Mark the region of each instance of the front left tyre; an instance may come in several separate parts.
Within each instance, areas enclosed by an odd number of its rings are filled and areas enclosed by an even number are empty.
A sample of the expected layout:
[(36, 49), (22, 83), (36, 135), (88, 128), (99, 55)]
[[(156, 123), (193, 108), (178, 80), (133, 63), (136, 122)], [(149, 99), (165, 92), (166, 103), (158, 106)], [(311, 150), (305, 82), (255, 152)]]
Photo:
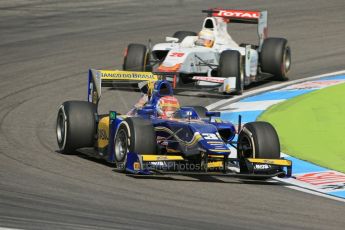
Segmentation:
[(243, 93), (244, 86), (242, 62), (241, 61), (241, 55), (238, 51), (234, 50), (226, 50), (221, 53), (219, 61), (219, 64), (217, 72), (218, 73), (218, 77), (236, 77), (236, 88), (234, 94), (239, 95)]
[(115, 160), (117, 164), (125, 166), (127, 158), (127, 153), (131, 152), (139, 154), (156, 154), (157, 150), (156, 134), (151, 122), (148, 120), (137, 117), (128, 117), (121, 122), (117, 131), (115, 135), (114, 144)]
[(65, 101), (60, 107), (58, 111), (56, 127), (57, 142), (61, 153), (68, 154), (73, 153), (76, 149), (80, 148), (89, 147), (93, 147), (95, 142), (96, 126), (96, 106), (91, 103), (83, 101)]
[(276, 159), (280, 159), (280, 144), (278, 136), (276, 131), (270, 123), (261, 121), (251, 122), (245, 124), (239, 134), (238, 139), (238, 152), (240, 157), (245, 158), (255, 158)]

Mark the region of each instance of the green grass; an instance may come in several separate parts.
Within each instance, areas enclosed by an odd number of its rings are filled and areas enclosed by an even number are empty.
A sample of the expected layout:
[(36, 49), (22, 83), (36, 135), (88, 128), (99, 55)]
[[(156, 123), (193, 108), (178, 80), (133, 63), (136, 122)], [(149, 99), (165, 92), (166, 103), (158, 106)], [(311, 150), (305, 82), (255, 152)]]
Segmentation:
[(277, 131), (279, 136), (283, 152), (298, 158), (309, 161), (328, 168), (343, 172), (345, 172), (345, 84), (338, 85), (315, 91), (292, 99), (271, 107), (260, 116), (259, 120), (264, 120), (273, 124)]

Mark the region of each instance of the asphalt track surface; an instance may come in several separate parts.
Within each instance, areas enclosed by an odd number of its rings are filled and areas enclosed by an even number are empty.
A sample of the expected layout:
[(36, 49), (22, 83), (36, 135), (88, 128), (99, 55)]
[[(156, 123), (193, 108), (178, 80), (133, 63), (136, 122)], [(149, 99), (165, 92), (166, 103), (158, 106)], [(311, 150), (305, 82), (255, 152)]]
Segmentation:
[[(344, 203), (288, 189), (279, 184), (228, 179), (224, 182), (216, 180), (200, 180), (184, 177), (153, 179), (136, 179), (114, 172), (110, 165), (79, 155), (62, 155), (58, 153), (54, 130), (57, 107), (64, 101), (72, 99), (82, 100), (86, 99), (86, 77), (88, 67), (108, 69), (121, 68), (123, 48), (130, 42), (146, 43), (148, 37), (157, 42), (179, 30), (199, 30), (203, 16), (199, 10), (211, 7), (269, 9), (269, 34), (288, 38), (293, 52), (293, 68), (289, 78), (295, 79), (344, 69), (345, 48), (343, 40), (345, 33), (344, 1), (295, 0), (285, 1), (272, 0), (254, 1), (158, 1), (117, 1), (113, 0), (47, 1), (2, 0), (0, 4), (0, 153), (0, 227), (34, 229), (274, 229), (344, 229), (345, 223), (344, 215), (345, 209)], [(111, 89), (104, 92), (101, 108), (104, 112), (113, 107), (124, 113), (137, 98), (138, 92)], [(232, 29), (238, 41), (255, 41), (255, 27), (235, 25)], [(207, 105), (223, 98), (207, 97), (178, 96), (183, 104), (196, 104)]]

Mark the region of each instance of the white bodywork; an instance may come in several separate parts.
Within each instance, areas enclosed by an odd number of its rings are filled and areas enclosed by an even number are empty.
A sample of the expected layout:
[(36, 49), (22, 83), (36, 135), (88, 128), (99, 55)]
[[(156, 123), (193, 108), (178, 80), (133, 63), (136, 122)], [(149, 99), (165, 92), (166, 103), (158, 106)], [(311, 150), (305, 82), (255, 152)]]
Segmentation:
[(160, 52), (158, 51), (168, 52), (166, 56), (158, 68), (153, 70), (159, 72), (176, 72), (184, 74), (190, 74), (196, 76), (206, 76), (212, 78), (192, 78), (201, 86), (220, 86), (218, 91), (227, 92), (232, 91), (236, 86), (236, 81), (233, 76), (228, 76), (229, 80), (224, 79), (223, 82), (216, 82), (212, 79), (217, 77), (212, 76), (212, 69), (218, 67), (220, 55), (224, 50), (237, 50), (243, 58), (243, 83), (246, 85), (250, 83), (258, 74), (258, 54), (264, 39), (268, 35), (266, 34), (267, 22), (267, 12), (263, 10), (257, 20), (258, 28), (259, 42), (258, 49), (252, 49), (250, 45), (243, 47), (239, 46), (232, 38), (227, 31), (227, 25), (228, 21), (223, 17), (214, 17), (214, 16), (205, 18), (202, 29), (212, 30), (215, 39), (212, 47), (210, 48), (196, 45), (197, 36), (188, 36), (183, 39), (183, 41), (175, 42), (176, 40), (167, 37), (166, 41), (172, 41), (168, 43), (160, 43), (153, 46), (152, 52)]

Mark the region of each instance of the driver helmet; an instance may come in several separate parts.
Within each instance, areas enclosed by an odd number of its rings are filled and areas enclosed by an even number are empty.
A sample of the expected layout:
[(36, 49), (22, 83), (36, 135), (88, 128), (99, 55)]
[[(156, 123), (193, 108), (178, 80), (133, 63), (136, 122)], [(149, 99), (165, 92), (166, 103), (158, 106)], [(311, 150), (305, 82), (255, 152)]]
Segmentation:
[(213, 46), (215, 38), (214, 37), (213, 31), (208, 29), (204, 29), (199, 32), (197, 42), (196, 40), (196, 45), (202, 46), (210, 48)]
[(159, 99), (157, 103), (157, 113), (159, 117), (164, 118), (172, 118), (173, 114), (180, 108), (180, 105), (177, 99), (173, 96), (164, 96)]

